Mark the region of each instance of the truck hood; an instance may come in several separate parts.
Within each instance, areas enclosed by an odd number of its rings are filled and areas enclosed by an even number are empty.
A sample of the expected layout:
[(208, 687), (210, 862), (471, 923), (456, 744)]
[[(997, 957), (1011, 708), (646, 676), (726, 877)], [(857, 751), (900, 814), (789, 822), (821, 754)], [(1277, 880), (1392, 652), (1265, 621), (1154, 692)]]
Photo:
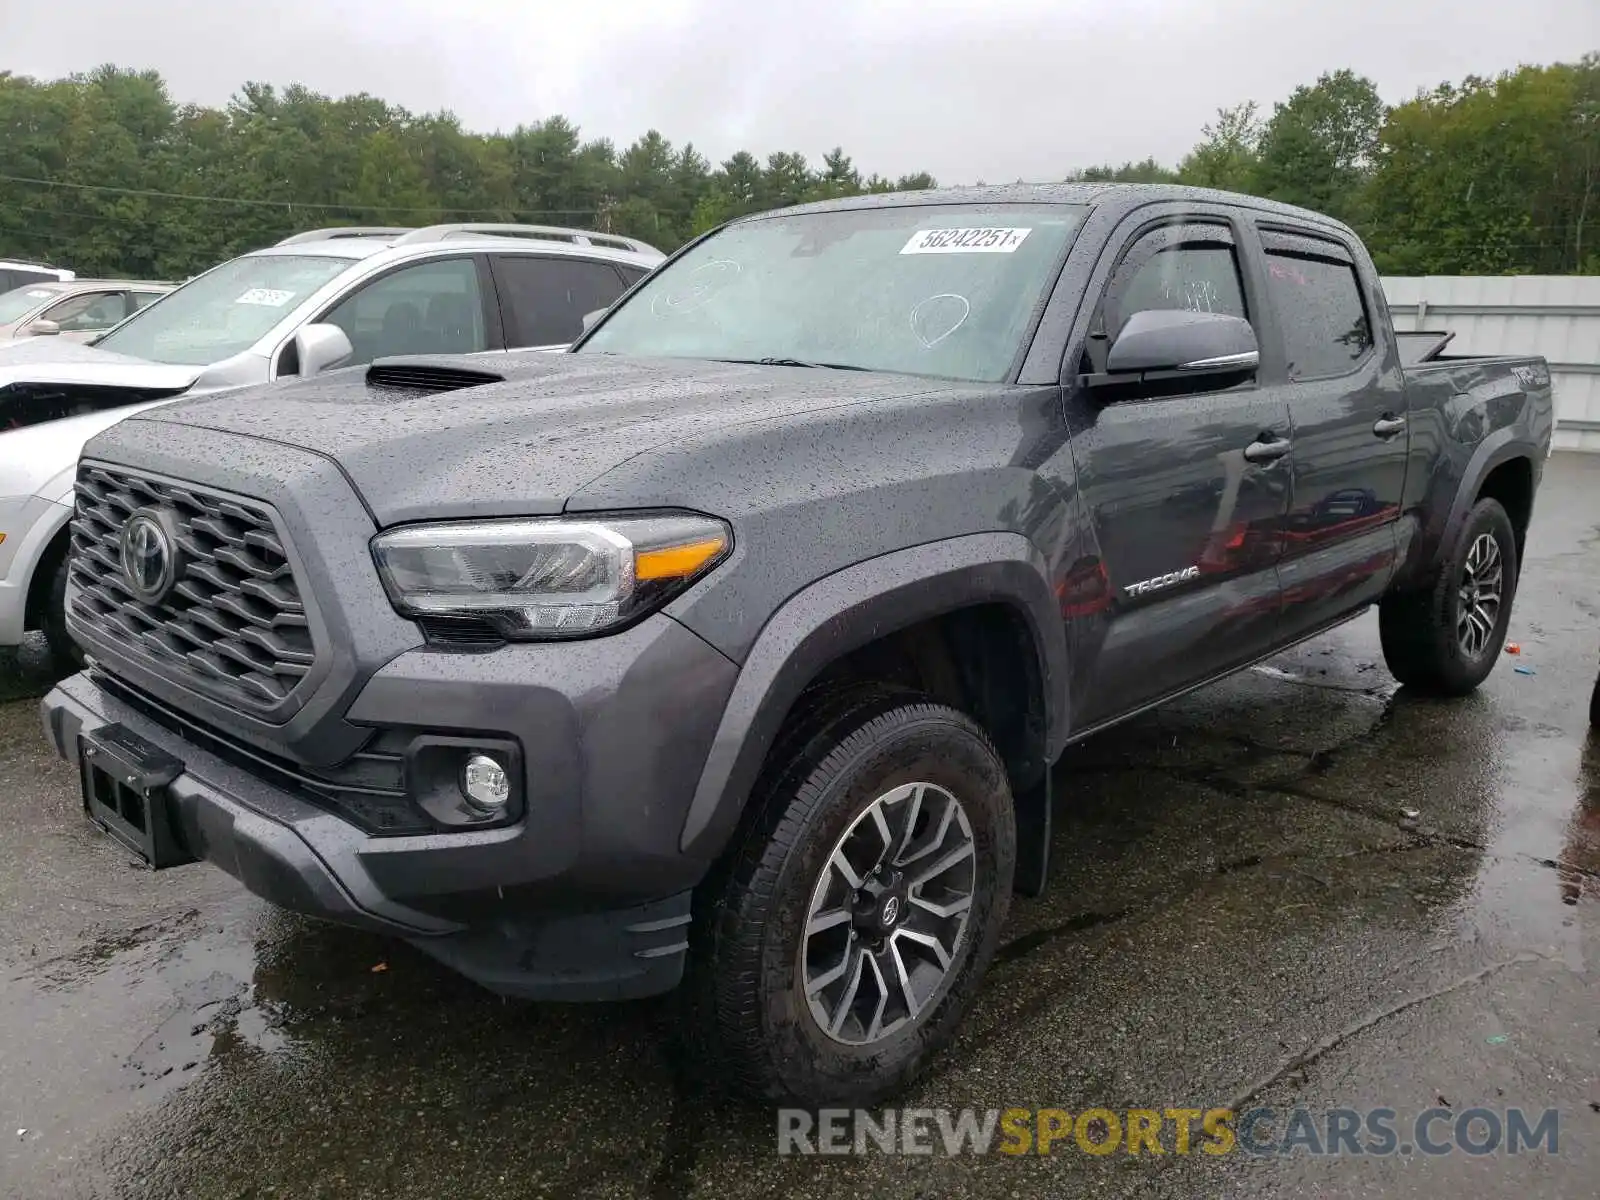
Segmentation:
[(440, 374), (464, 368), (503, 376), (503, 380), (442, 392), (370, 386), (359, 367), (265, 390), (254, 388), (163, 405), (134, 417), (135, 422), (175, 423), (301, 447), (336, 463), (359, 491), (380, 525), (467, 516), (539, 515), (559, 512), (575, 492), (616, 465), (653, 448), (737, 425), (958, 386), (917, 377), (862, 372), (599, 355), (501, 355), (429, 360), (425, 365)]

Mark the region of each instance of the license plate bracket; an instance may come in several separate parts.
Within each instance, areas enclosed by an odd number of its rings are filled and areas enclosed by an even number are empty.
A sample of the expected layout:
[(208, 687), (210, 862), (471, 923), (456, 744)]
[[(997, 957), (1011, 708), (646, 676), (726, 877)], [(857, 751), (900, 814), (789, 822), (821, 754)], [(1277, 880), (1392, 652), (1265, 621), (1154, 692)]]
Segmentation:
[(120, 724), (111, 724), (80, 735), (79, 754), (83, 801), (87, 817), (155, 870), (198, 861), (181, 839), (169, 787), (183, 772), (183, 763)]

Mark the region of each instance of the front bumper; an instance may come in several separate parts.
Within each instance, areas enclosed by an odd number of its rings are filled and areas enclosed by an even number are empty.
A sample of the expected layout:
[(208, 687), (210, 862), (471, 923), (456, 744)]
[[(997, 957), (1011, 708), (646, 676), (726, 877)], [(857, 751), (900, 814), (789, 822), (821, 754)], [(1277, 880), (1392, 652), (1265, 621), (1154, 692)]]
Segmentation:
[(497, 992), (533, 998), (571, 1000), (636, 997), (669, 990), (682, 976), (691, 890), (709, 865), (678, 851), (682, 822), (736, 672), (733, 664), (676, 623), (661, 615), (611, 638), (578, 643), (518, 645), (480, 654), (417, 649), (395, 659), (366, 684), (344, 717), (353, 727), (410, 728), (514, 738), (523, 750), (525, 817), (507, 828), (375, 837), (255, 769), (246, 757), (216, 753), (90, 673), (73, 676), (57, 686), (41, 704), (45, 728), (59, 755), (76, 762), (80, 734), (116, 722), (179, 760), (186, 768), (170, 787), (178, 835), (191, 853), (227, 871), (258, 896), (290, 910), (400, 937)]

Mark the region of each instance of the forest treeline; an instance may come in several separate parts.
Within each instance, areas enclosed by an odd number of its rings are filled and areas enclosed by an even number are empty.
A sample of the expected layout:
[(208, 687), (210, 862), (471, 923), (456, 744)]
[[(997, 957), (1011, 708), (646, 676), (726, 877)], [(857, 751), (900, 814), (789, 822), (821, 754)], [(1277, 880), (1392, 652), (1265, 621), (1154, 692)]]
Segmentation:
[[(561, 115), (488, 135), (468, 131), (449, 113), (415, 114), (365, 93), (333, 99), (301, 87), (249, 83), (223, 108), (174, 103), (159, 73), (109, 67), (47, 82), (0, 71), (0, 256), (60, 262), (80, 272), (175, 279), (307, 227), (346, 224), (418, 225), (444, 221), (512, 221), (592, 227), (638, 236), (667, 250), (735, 215), (818, 198), (936, 185), (926, 172), (893, 178), (864, 173), (840, 147), (814, 162), (801, 152), (738, 153), (718, 163), (652, 129), (626, 147), (584, 136)], [(1346, 220), (1362, 233), (1383, 272), (1393, 274), (1600, 273), (1600, 54), (1443, 85), (1390, 108), (1371, 81), (1347, 69), (1326, 74), (1265, 110), (1252, 101), (1220, 112), (1182, 162), (1133, 161), (1063, 174), (1066, 179), (1184, 182), (1252, 193), (1318, 209)], [(1070, 123), (1058, 131), (1064, 159), (1073, 151)]]

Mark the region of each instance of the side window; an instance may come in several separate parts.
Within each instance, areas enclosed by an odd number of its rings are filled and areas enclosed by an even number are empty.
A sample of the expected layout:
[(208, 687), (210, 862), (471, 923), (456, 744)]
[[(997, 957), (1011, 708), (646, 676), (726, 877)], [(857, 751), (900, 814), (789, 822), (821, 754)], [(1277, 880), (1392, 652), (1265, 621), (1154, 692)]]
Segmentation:
[(1141, 236), (1124, 254), (1113, 272), (1090, 328), (1087, 370), (1103, 371), (1106, 353), (1129, 316), (1138, 311), (1157, 310), (1204, 311), (1249, 318), (1232, 232), (1224, 225), (1187, 224), (1160, 227)]
[(1276, 249), (1268, 244), (1268, 294), (1282, 329), (1290, 379), (1307, 379), (1345, 374), (1364, 358), (1374, 345), (1371, 327), (1353, 264), (1308, 253)]
[[(412, 354), (457, 354), (484, 350), (488, 347), (476, 265), (469, 257), (429, 261), (394, 271), (363, 286), (319, 319), (343, 328), (355, 351), (346, 365), (364, 365), (379, 357)], [(280, 373), (286, 366), (280, 359)]]
[(501, 290), (502, 313), (505, 320), (508, 348), (562, 344), (575, 340), (582, 331), (582, 317), (589, 312), (609, 307), (626, 288), (621, 275), (608, 263), (578, 258), (498, 255), (493, 265)]
[(51, 307), (41, 316), (57, 323), (63, 332), (87, 332), (107, 329), (127, 315), (125, 295), (120, 292), (86, 293), (71, 297)]
[(41, 283), (56, 283), (60, 281), (56, 275), (39, 272), (21, 268), (0, 269), (0, 293), (30, 284)]
[(132, 307), (130, 311), (137, 311), (163, 296), (165, 292), (135, 291), (131, 293)]

